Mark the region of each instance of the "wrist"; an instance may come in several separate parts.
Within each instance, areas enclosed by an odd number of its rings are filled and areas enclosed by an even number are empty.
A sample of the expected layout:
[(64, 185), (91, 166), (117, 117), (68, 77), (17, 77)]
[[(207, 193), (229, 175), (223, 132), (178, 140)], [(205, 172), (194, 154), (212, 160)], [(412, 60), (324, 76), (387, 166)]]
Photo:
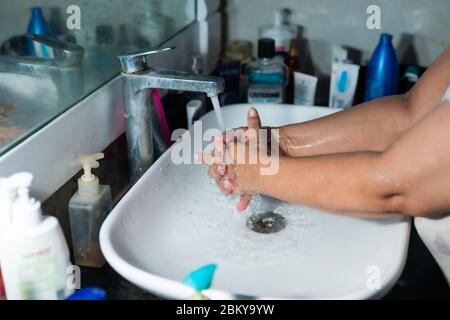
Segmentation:
[(261, 160), (257, 166), (257, 172), (254, 173), (254, 187), (257, 194), (263, 194), (270, 195), (270, 189), (276, 184), (276, 180), (279, 175), (279, 172), (281, 168), (282, 162), (289, 159), (281, 154), (277, 155), (272, 155)]
[(275, 139), (275, 140), (278, 145), (280, 155), (284, 155), (289, 156), (289, 149), (288, 145), (289, 137), (288, 133), (287, 126), (283, 126), (279, 127), (275, 127), (271, 129), (272, 133), (272, 138)]

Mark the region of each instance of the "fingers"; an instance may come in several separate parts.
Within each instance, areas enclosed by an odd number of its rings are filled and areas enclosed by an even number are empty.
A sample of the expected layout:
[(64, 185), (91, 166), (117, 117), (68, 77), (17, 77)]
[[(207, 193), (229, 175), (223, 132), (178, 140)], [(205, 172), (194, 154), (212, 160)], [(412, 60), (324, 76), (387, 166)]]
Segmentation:
[(226, 175), (228, 171), (228, 169), (226, 165), (218, 164), (220, 165), (213, 165), (209, 167), (208, 171), (208, 175), (212, 178), (216, 179), (222, 177)]
[(240, 212), (244, 211), (248, 206), (251, 200), (251, 196), (241, 196), (239, 201), (236, 206), (237, 211)]
[(247, 117), (248, 127), (250, 129), (252, 129), (257, 130), (261, 128), (261, 124), (260, 117), (257, 111), (254, 107), (253, 107), (249, 109)]
[(220, 179), (216, 180), (216, 182), (221, 192), (228, 195), (233, 193), (234, 189), (234, 183), (231, 179), (227, 178), (223, 179)]

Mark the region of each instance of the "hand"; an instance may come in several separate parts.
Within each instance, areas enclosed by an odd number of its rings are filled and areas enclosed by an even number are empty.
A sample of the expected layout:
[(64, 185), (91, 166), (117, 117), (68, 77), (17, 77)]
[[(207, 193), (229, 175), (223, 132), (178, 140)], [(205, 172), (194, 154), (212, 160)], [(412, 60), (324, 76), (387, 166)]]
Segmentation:
[[(221, 135), (215, 137), (211, 154), (212, 163), (209, 168), (208, 172), (211, 177), (215, 179), (220, 190), (226, 194), (236, 194), (242, 196), (237, 205), (237, 210), (242, 211), (246, 209), (251, 199), (251, 196), (258, 193), (257, 182), (260, 175), (261, 163), (261, 155), (268, 155), (267, 151), (270, 150), (270, 139), (260, 144), (259, 137), (259, 132), (261, 128), (260, 118), (255, 108), (251, 108), (248, 113), (247, 119), (249, 127), (230, 130)], [(270, 131), (267, 136), (270, 138)]]

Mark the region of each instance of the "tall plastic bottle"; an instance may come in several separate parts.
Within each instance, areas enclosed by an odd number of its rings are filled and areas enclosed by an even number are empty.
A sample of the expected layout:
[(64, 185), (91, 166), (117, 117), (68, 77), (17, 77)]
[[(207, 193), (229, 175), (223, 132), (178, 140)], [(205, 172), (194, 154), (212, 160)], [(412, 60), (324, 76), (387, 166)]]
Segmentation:
[(32, 175), (28, 173), (22, 173), (13, 176), (11, 183), (17, 191), (17, 196), (12, 205), (12, 222), (10, 227), (4, 235), (0, 244), (1, 260), (1, 265), (7, 298), (11, 300), (57, 300), (65, 298), (73, 292), (68, 286), (68, 269), (71, 264), (67, 244), (58, 221), (55, 217), (43, 216), (40, 203), (29, 196), (29, 189), (31, 185)]
[(399, 69), (396, 54), (392, 42), (392, 35), (385, 33), (381, 34), (379, 42), (369, 62), (367, 72), (365, 96), (365, 101), (368, 101), (386, 96), (397, 94), (398, 83), (399, 79)]
[(275, 43), (273, 39), (263, 38), (258, 41), (258, 60), (247, 65), (246, 71), (248, 75), (248, 84), (247, 97), (248, 103), (283, 103), (285, 98), (285, 89), (287, 81), (287, 76), (288, 70), (287, 68), (280, 59), (275, 58)]
[[(41, 7), (35, 7), (31, 9), (31, 18), (29, 22), (28, 28), (28, 32), (31, 33), (43, 36), (51, 36), (50, 28), (48, 24), (43, 15)], [(46, 46), (38, 43), (28, 38), (27, 43), (27, 51), (30, 56), (35, 56), (43, 58), (52, 58), (53, 54), (51, 50)]]

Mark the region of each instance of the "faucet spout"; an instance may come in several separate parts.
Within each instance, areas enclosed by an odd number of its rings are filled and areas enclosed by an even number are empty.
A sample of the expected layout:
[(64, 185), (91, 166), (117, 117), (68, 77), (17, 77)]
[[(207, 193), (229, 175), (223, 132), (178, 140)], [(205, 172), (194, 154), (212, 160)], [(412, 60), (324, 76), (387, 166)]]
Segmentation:
[(130, 80), (138, 82), (140, 89), (151, 88), (197, 92), (202, 92), (210, 96), (215, 96), (224, 91), (224, 80), (218, 77), (201, 75), (185, 72), (176, 71), (161, 69), (150, 69), (141, 74), (132, 74), (126, 75)]
[(122, 68), (122, 72), (124, 87), (124, 99), (126, 123), (126, 130), (131, 182), (134, 185), (138, 180), (152, 164), (154, 156), (153, 135), (151, 113), (153, 103), (150, 89), (162, 89), (197, 92), (201, 92), (206, 94), (210, 97), (214, 97), (224, 91), (224, 81), (222, 78), (196, 74), (185, 72), (153, 68), (148, 65), (148, 60), (150, 55), (171, 51), (173, 47), (153, 50), (146, 50), (120, 55), (119, 58)]

